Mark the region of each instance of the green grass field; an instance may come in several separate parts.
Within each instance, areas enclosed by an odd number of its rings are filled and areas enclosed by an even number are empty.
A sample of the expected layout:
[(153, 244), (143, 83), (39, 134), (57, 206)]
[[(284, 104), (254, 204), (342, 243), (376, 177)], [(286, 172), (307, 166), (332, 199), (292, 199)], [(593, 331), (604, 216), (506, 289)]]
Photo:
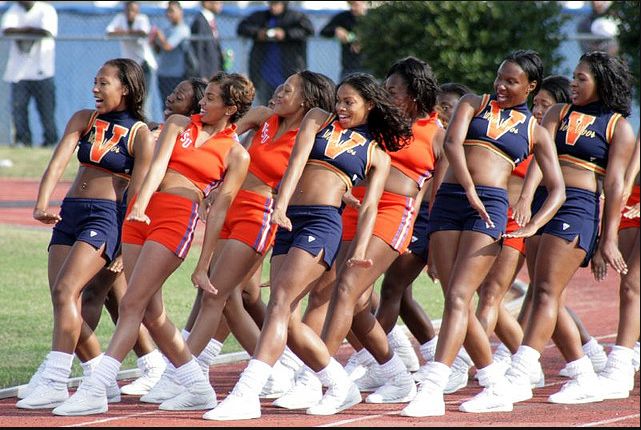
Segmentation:
[[(50, 231), (46, 229), (0, 225), (0, 269), (2, 273), (0, 280), (0, 325), (4, 328), (0, 334), (0, 389), (26, 383), (51, 348), (52, 312), (47, 276), (47, 245), (50, 238)], [(199, 255), (200, 247), (194, 246), (184, 263), (169, 279), (163, 288), (163, 294), (170, 318), (179, 327), (183, 327), (189, 313), (195, 294), (189, 278)], [(0, 178), (5, 177), (39, 178), (46, 167), (51, 153), (50, 149), (12, 148), (0, 146), (0, 159), (10, 158), (14, 164), (13, 168), (0, 168)], [(414, 296), (424, 307), (429, 315), (439, 319), (442, 312), (443, 298), (439, 286), (432, 283), (423, 272), (414, 285)], [(102, 345), (105, 349), (113, 332), (113, 323), (104, 310), (97, 333)], [(224, 344), (223, 353), (242, 350), (231, 335)], [(123, 364), (123, 369), (135, 368), (135, 355), (131, 352)], [(72, 180), (78, 165), (71, 162), (63, 178)], [(263, 266), (263, 280), (269, 279), (269, 264)], [(74, 365), (73, 376), (81, 375), (80, 366)], [(263, 301), (268, 301), (268, 289), (263, 289)]]

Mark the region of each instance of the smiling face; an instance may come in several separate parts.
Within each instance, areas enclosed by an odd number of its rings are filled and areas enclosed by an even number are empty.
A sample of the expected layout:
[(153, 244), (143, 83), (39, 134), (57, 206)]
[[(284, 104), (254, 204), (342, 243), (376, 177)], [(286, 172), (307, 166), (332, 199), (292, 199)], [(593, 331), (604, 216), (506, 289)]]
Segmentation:
[(225, 105), (222, 95), (222, 91), (220, 85), (216, 83), (208, 83), (204, 96), (199, 103), (202, 123), (207, 124), (214, 124), (226, 117), (228, 118), (236, 112), (236, 106), (231, 106)]
[(588, 104), (599, 100), (597, 89), (597, 84), (588, 64), (584, 62), (580, 62), (575, 69), (573, 75), (573, 79), (570, 86), (571, 92), (571, 99), (572, 103), (579, 106)]
[(110, 65), (104, 65), (99, 70), (94, 80), (93, 93), (95, 101), (95, 107), (99, 114), (115, 111), (122, 111), (127, 108), (126, 104), (125, 95), (128, 94), (128, 88), (123, 85), (119, 78), (119, 69)]
[(372, 102), (366, 101), (358, 91), (349, 84), (343, 84), (337, 89), (336, 113), (340, 123), (343, 128), (352, 128), (366, 123), (369, 112), (373, 106)]
[(541, 89), (533, 99), (532, 115), (536, 118), (538, 123), (541, 124), (543, 117), (547, 111), (550, 107), (557, 103), (557, 102), (552, 94), (546, 90)]
[(297, 73), (289, 77), (279, 88), (274, 94), (272, 98), (273, 104), (273, 109), (279, 116), (284, 117), (295, 115), (297, 113), (303, 108), (303, 96), (302, 79)]
[(525, 102), (527, 99), (529, 92), (533, 91), (536, 86), (536, 82), (529, 82), (527, 75), (519, 65), (510, 61), (504, 61), (499, 68), (497, 72), (497, 76), (494, 82), (494, 88), (496, 95), (496, 100), (501, 108), (505, 108), (515, 106)]
[(182, 81), (173, 91), (170, 95), (167, 96), (165, 103), (165, 109), (163, 113), (165, 120), (171, 115), (174, 114), (189, 115), (191, 110), (194, 93), (192, 85), (189, 81)]

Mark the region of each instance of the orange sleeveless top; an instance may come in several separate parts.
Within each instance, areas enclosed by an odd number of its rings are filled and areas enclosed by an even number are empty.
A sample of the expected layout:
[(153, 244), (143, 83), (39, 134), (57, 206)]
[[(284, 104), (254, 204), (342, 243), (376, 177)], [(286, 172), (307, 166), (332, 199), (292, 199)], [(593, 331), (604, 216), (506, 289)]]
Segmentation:
[(249, 169), (251, 173), (273, 189), (277, 188), (284, 174), (288, 164), (298, 131), (297, 129), (287, 131), (281, 135), (278, 139), (274, 140), (274, 137), (278, 131), (279, 121), (278, 115), (272, 115), (256, 132), (248, 149), (251, 158)]
[(236, 125), (226, 128), (210, 138), (197, 148), (194, 146), (199, 132), (202, 128), (201, 114), (191, 115), (191, 121), (185, 130), (178, 135), (173, 150), (169, 163), (168, 168), (182, 174), (201, 190), (206, 196), (222, 182), (226, 168), (225, 160), (231, 148), (238, 140), (236, 133)]
[(533, 158), (533, 154), (530, 154), (527, 158), (514, 169), (511, 174), (515, 176), (517, 176), (521, 178), (524, 178), (527, 172), (527, 170)]
[(435, 155), (433, 150), (432, 141), (435, 134), (438, 130), (443, 128), (437, 113), (433, 113), (426, 117), (419, 119), (413, 124), (412, 131), (412, 138), (411, 143), (398, 151), (388, 153), (391, 158), (391, 165), (399, 170), (418, 184), (419, 188), (430, 178), (435, 167)]

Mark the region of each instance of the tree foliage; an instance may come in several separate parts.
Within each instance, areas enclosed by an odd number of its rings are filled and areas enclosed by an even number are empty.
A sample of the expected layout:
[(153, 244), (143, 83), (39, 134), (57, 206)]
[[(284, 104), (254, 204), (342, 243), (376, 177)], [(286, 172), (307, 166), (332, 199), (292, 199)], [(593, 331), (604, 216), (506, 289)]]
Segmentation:
[(546, 74), (550, 73), (560, 64), (562, 57), (556, 52), (562, 38), (561, 27), (567, 18), (561, 14), (561, 8), (556, 2), (510, 1), (395, 1), (391, 2), (378, 2), (359, 23), (357, 30), (366, 59), (366, 64), (377, 77), (384, 77), (387, 70), (395, 60), (412, 54), (430, 63), (440, 82), (457, 82), (465, 84), (477, 92), (490, 92), (500, 62), (510, 52), (516, 49), (533, 49), (540, 54), (546, 66)]
[(640, 94), (640, 45), (641, 33), (640, 29), (641, 25), (640, 6), (640, 1), (623, 1), (619, 2), (612, 2), (611, 11), (619, 20), (619, 34), (618, 38), (621, 56), (626, 60), (630, 68), (634, 78), (634, 85), (637, 96)]

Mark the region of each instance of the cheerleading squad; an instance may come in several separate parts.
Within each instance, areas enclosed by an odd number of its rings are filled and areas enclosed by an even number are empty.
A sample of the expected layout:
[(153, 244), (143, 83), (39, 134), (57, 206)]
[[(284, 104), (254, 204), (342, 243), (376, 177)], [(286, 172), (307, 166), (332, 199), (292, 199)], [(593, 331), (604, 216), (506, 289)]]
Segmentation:
[[(619, 59), (598, 51), (582, 55), (570, 79), (545, 75), (537, 52), (519, 50), (508, 54), (497, 68), (493, 94), (474, 94), (462, 84), (439, 84), (428, 62), (410, 56), (393, 63), (382, 83), (366, 73), (347, 74), (338, 85), (324, 75), (307, 70), (292, 74), (276, 89), (268, 105), (252, 107), (255, 85), (241, 74), (219, 72), (206, 82), (197, 78), (180, 82), (166, 99), (163, 124), (146, 123), (142, 110), (146, 89), (143, 69), (130, 59), (110, 59), (97, 71), (93, 88), (95, 108), (79, 110), (70, 119), (40, 183), (34, 218), (54, 227), (49, 249), (48, 272), (54, 318), (51, 350), (27, 385), (18, 390), (19, 409), (52, 409), (55, 416), (102, 414), (125, 393), (165, 410), (205, 410), (204, 419), (222, 421), (260, 418), (260, 398), (271, 398), (275, 407), (303, 410), (312, 415), (333, 415), (360, 403), (399, 403), (402, 416), (420, 417), (445, 415), (444, 396), (466, 387), (472, 366), (482, 391), (458, 407), (468, 413), (512, 411), (513, 404), (529, 400), (546, 383), (539, 355), (552, 339), (568, 363), (561, 372), (569, 381), (547, 399), (549, 403), (577, 404), (629, 397), (639, 364), (639, 142), (626, 118), (630, 113), (630, 72)], [(613, 269), (620, 277), (619, 324), (616, 341), (608, 355), (566, 304), (565, 289), (578, 269), (590, 264), (597, 281)], [(198, 220), (205, 222), (204, 240), (190, 281), (198, 292), (187, 326), (182, 331), (168, 318), (161, 288), (189, 254)], [(230, 331), (252, 356), (232, 391), (219, 402), (208, 372)], [(439, 334), (412, 293), (412, 283), (424, 269), (442, 287), (445, 301)], [(49, 209), (52, 191), (75, 152), (81, 165), (58, 214)], [(517, 319), (504, 307), (503, 300), (525, 263), (531, 280)], [(94, 330), (104, 302), (117, 326), (104, 354)], [(134, 349), (142, 376), (119, 389), (116, 378), (124, 357)], [(66, 387), (74, 357), (80, 360), (85, 376), (72, 397)], [(266, 306), (259, 300), (260, 272), (270, 252), (269, 300)], [(344, 367), (334, 356), (346, 338), (355, 350)], [(397, 318), (401, 317), (419, 345), (423, 367)], [(494, 333), (501, 342), (493, 353), (489, 339)], [(380, 276), (383, 280), (379, 296), (372, 287)]]

